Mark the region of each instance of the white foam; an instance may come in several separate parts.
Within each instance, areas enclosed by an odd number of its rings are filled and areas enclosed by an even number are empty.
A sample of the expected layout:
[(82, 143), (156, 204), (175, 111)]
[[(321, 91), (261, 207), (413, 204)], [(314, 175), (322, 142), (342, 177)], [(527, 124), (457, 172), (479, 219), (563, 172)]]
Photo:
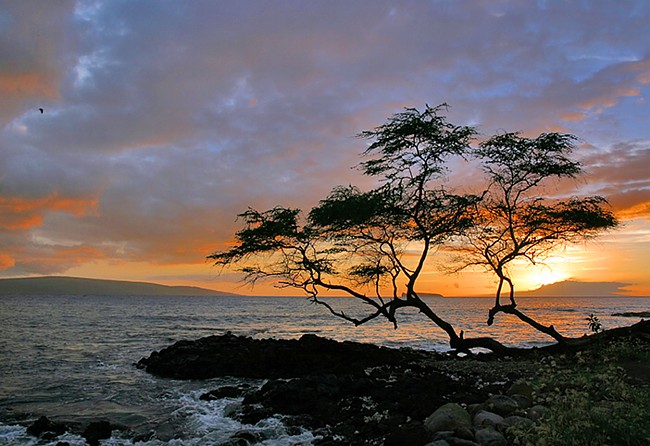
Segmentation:
[(211, 401), (203, 401), (198, 398), (206, 390), (198, 390), (184, 395), (180, 398), (182, 405), (173, 415), (187, 417), (185, 434), (192, 439), (182, 441), (178, 440), (169, 441), (169, 446), (208, 445), (216, 445), (224, 442), (239, 433), (246, 433), (259, 439), (257, 445), (270, 446), (307, 446), (312, 444), (315, 437), (310, 431), (302, 430), (294, 435), (290, 435), (281, 419), (273, 417), (264, 419), (253, 425), (249, 424), (243, 424), (228, 416), (233, 406), (240, 405), (244, 398), (227, 398)]
[[(63, 441), (68, 443), (72, 446), (88, 446), (84, 438), (78, 435), (70, 433), (66, 433), (50, 441), (40, 439), (28, 434), (25, 427), (18, 425), (7, 425), (0, 423), (0, 445), (25, 446), (55, 446), (58, 442)], [(103, 443), (107, 445), (120, 446), (132, 445), (130, 441), (127, 443), (121, 441), (116, 443)]]
[[(36, 444), (36, 440), (32, 437), (27, 434), (25, 428), (21, 426), (15, 425), (10, 425), (0, 424), (0, 445), (12, 445), (23, 444), (25, 445)], [(30, 443), (28, 443), (29, 440), (34, 440)]]
[(67, 433), (58, 437), (51, 441), (40, 439), (28, 434), (25, 427), (17, 425), (8, 425), (0, 424), (0, 445), (25, 446), (54, 446), (60, 441), (66, 441), (72, 446), (87, 446), (86, 440), (77, 435)]

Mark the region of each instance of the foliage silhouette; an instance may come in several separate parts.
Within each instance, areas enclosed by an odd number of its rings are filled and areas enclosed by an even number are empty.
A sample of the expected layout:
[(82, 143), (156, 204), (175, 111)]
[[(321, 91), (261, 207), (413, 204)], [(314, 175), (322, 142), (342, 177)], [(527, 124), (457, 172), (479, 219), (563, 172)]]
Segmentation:
[[(560, 342), (566, 339), (551, 326), (545, 326), (530, 318), (517, 309), (514, 284), (508, 267), (520, 259), (535, 265), (545, 259), (548, 254), (559, 246), (590, 238), (605, 230), (616, 226), (617, 222), (613, 213), (605, 209), (606, 200), (601, 196), (574, 197), (564, 200), (543, 196), (550, 183), (565, 178), (576, 178), (582, 171), (580, 164), (568, 157), (574, 149), (575, 136), (553, 133), (545, 133), (533, 139), (523, 137), (516, 133), (505, 133), (483, 141), (475, 152), (490, 184), (477, 207), (472, 229), (463, 233), (461, 268), (480, 265), (493, 273), (499, 278), (495, 303), (488, 316), (488, 325), (492, 324), (496, 315), (501, 312), (511, 314)], [(508, 283), (510, 304), (504, 306), (500, 300), (503, 286)]]
[[(556, 246), (594, 235), (617, 224), (612, 214), (604, 209), (605, 201), (599, 197), (556, 201), (534, 196), (534, 192), (550, 178), (573, 177), (580, 173), (580, 165), (568, 158), (574, 138), (570, 135), (544, 134), (532, 141), (513, 133), (496, 136), (472, 148), (477, 132), (473, 127), (449, 124), (443, 113), (447, 106), (443, 104), (420, 111), (411, 107), (393, 116), (383, 125), (358, 135), (371, 143), (363, 154), (366, 159), (358, 165), (363, 174), (378, 179), (377, 188), (364, 192), (353, 186), (338, 186), (305, 216), (300, 210), (280, 207), (261, 212), (250, 208), (239, 216), (245, 227), (237, 232), (235, 247), (214, 253), (207, 257), (221, 267), (236, 267), (245, 274), (245, 280), (252, 284), (261, 279), (273, 279), (278, 286), (300, 289), (315, 303), (323, 306), (333, 314), (358, 326), (382, 316), (397, 328), (399, 311), (407, 306), (416, 309), (447, 333), (451, 348), (462, 351), (478, 347), (501, 352), (510, 350), (491, 337), (467, 338), (423, 300), (416, 286), (431, 256), (441, 249), (455, 249), (465, 255), (458, 269), (477, 266), (490, 268), (499, 279), (496, 304), (489, 314), (491, 320), (498, 311), (511, 313), (562, 342), (564, 338), (552, 329), (529, 318), (515, 308), (514, 287), (506, 269), (515, 258), (523, 257), (535, 263)], [(466, 163), (476, 158), (487, 175), (488, 186), (478, 194), (458, 194), (446, 189), (451, 166)], [(336, 309), (332, 302), (320, 298), (325, 291), (345, 294), (364, 302), (369, 310), (361, 317), (352, 316)], [(510, 285), (510, 306), (501, 305), (499, 300), (504, 281)]]

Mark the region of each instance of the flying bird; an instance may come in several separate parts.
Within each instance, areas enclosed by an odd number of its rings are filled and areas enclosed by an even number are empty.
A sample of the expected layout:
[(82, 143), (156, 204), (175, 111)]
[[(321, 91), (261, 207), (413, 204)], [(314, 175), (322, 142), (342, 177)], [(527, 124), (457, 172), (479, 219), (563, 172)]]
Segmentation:
[(43, 108), (39, 108), (40, 113), (43, 114), (44, 113), (44, 109)]

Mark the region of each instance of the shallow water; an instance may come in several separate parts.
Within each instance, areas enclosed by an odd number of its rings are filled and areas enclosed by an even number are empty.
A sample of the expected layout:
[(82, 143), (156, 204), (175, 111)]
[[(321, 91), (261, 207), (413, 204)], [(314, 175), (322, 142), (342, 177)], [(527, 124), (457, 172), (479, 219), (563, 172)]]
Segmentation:
[[(199, 394), (221, 385), (239, 383), (237, 379), (218, 379), (206, 381), (176, 381), (152, 377), (132, 365), (141, 358), (178, 340), (229, 332), (261, 338), (297, 338), (306, 332), (339, 340), (351, 340), (395, 347), (406, 346), (431, 350), (446, 350), (447, 339), (442, 331), (413, 311), (406, 312), (398, 329), (381, 320), (358, 328), (331, 316), (324, 309), (300, 298), (256, 297), (196, 297), (0, 296), (0, 444), (40, 445), (49, 443), (29, 437), (20, 424), (44, 415), (60, 420), (82, 424), (91, 420), (104, 419), (127, 427), (135, 433), (116, 433), (105, 445), (134, 445), (134, 435), (155, 436), (139, 445), (218, 445), (240, 430), (256, 433), (263, 445), (309, 445), (314, 435), (306, 431), (288, 433), (279, 417), (264, 420), (255, 426), (245, 426), (226, 416), (229, 406), (238, 403), (233, 398), (207, 403), (198, 399)], [(562, 334), (579, 337), (589, 331), (585, 318), (592, 313), (600, 318), (604, 328), (630, 324), (638, 320), (611, 316), (615, 312), (648, 311), (650, 300), (639, 298), (521, 298), (519, 308), (542, 321), (553, 324)], [(432, 298), (429, 303), (439, 315), (465, 331), (465, 336), (491, 335), (510, 345), (543, 345), (551, 340), (520, 323), (511, 316), (499, 315), (494, 326), (488, 328), (484, 322), (492, 300), (475, 298), (459, 299)], [(329, 299), (350, 315), (364, 308), (350, 299)], [(73, 445), (86, 444), (80, 437), (69, 435), (61, 439)]]

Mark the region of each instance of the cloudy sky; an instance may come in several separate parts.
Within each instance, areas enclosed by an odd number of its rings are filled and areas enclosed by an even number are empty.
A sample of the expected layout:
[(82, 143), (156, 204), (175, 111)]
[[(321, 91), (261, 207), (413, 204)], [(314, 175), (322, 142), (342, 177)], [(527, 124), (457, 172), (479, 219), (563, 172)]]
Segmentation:
[[(150, 281), (260, 294), (270, 290), (239, 288), (233, 275), (221, 275), (204, 259), (212, 250), (225, 248), (238, 226), (234, 217), (248, 206), (262, 209), (279, 205), (310, 208), (338, 184), (361, 184), (364, 180), (354, 168), (365, 143), (353, 135), (379, 125), (402, 108), (449, 103), (449, 121), (476, 126), (482, 134), (516, 130), (532, 135), (546, 131), (564, 131), (580, 137), (578, 156), (587, 170), (581, 189), (606, 196), (625, 225), (587, 245), (570, 247), (549, 260), (548, 267), (522, 270), (519, 280), (524, 289), (561, 279), (619, 282), (627, 293), (650, 295), (650, 24), (650, 3), (644, 0), (574, 1), (465, 0), (165, 1), (5, 1), (0, 3), (0, 277), (59, 275)], [(482, 272), (449, 277), (432, 272), (427, 277), (429, 291), (452, 295), (490, 292), (494, 282)]]

